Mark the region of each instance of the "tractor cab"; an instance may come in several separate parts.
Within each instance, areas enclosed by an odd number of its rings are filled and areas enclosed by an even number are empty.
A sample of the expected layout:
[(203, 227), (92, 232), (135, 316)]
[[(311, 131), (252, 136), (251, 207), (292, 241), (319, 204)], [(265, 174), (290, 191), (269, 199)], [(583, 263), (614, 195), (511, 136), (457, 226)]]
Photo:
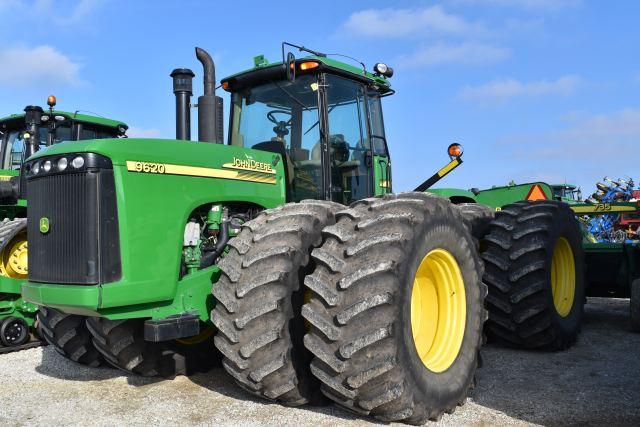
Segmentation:
[(582, 193), (580, 188), (574, 185), (568, 184), (561, 184), (559, 185), (551, 185), (552, 190), (554, 199), (559, 201), (563, 201), (567, 203), (574, 203), (582, 201)]
[(229, 145), (274, 152), (284, 159), (287, 201), (299, 201), (305, 199), (327, 199), (347, 205), (353, 201), (390, 191), (389, 158), (385, 135), (380, 97), (393, 93), (385, 76), (380, 73), (372, 74), (356, 67), (332, 60), (315, 52), (313, 56), (297, 60), (290, 55), (287, 61), (271, 65), (258, 62), (254, 69), (223, 79), (222, 87), (231, 93), (231, 111), (229, 131)]
[(0, 169), (9, 170), (19, 170), (24, 160), (37, 151), (48, 146), (64, 141), (72, 141), (109, 138), (120, 138), (125, 136), (127, 125), (121, 122), (82, 114), (59, 111), (53, 109), (56, 102), (55, 97), (50, 96), (48, 100), (49, 110), (45, 111), (40, 106), (26, 106), (24, 114), (16, 114), (0, 119), (0, 140), (1, 144), (0, 153)]

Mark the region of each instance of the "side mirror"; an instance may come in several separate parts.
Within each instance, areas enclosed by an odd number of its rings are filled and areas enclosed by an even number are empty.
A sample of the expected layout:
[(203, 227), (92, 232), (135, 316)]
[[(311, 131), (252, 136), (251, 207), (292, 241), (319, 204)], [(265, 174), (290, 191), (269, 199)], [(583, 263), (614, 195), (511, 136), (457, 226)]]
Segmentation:
[(295, 72), (296, 74), (295, 67), (295, 58), (294, 53), (290, 52), (287, 54), (286, 69), (286, 74), (288, 81), (293, 82), (295, 81)]

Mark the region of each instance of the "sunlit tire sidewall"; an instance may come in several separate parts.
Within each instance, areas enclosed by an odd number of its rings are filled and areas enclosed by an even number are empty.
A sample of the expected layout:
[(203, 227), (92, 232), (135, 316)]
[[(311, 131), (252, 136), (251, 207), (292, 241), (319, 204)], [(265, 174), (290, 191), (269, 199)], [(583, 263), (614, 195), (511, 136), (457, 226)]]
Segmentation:
[[(396, 336), (404, 341), (397, 346), (400, 350), (399, 363), (407, 367), (411, 374), (407, 376), (407, 381), (413, 381), (415, 385), (414, 390), (419, 390), (427, 400), (444, 402), (463, 397), (472, 382), (477, 365), (477, 352), (481, 338), (483, 318), (483, 298), (481, 288), (481, 279), (477, 273), (482, 271), (474, 243), (461, 221), (457, 224), (452, 224), (452, 220), (444, 221), (434, 218), (425, 220), (422, 227), (425, 231), (409, 253), (411, 254), (407, 264), (398, 269), (402, 276), (401, 281), (404, 285), (401, 292), (402, 304), (396, 305), (403, 311), (397, 314), (403, 333)], [(466, 312), (465, 332), (459, 353), (452, 365), (445, 371), (438, 373), (431, 371), (422, 363), (413, 339), (411, 323), (411, 298), (415, 273), (425, 255), (434, 249), (444, 249), (451, 253), (458, 263), (465, 284)]]

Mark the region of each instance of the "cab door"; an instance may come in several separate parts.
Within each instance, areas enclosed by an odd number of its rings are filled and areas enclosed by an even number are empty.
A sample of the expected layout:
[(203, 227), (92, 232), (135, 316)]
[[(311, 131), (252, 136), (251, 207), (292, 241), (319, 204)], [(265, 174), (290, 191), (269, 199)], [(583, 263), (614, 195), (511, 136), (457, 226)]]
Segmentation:
[(374, 175), (374, 191), (375, 195), (382, 195), (392, 192), (391, 164), (385, 133), (380, 94), (376, 91), (370, 90), (367, 94), (367, 102), (371, 144), (372, 152), (372, 159)]
[(362, 83), (332, 75), (326, 75), (326, 88), (327, 131), (325, 135), (328, 151), (330, 182), (330, 196), (331, 200), (347, 205), (355, 201), (369, 197), (374, 194), (373, 181), (373, 169), (371, 143), (368, 126), (366, 89)]

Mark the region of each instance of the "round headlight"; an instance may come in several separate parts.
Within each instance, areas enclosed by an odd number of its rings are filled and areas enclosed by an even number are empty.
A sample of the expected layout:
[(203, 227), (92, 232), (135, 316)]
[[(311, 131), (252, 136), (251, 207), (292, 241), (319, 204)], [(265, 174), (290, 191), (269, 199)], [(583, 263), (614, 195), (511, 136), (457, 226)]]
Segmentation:
[(72, 166), (77, 169), (81, 168), (84, 165), (85, 161), (83, 157), (79, 156), (72, 160)]
[(63, 171), (67, 168), (68, 164), (68, 160), (64, 157), (59, 159), (57, 164), (58, 168), (59, 171)]
[(49, 172), (51, 170), (52, 166), (52, 165), (51, 161), (48, 160), (44, 162), (43, 167), (44, 172)]
[(41, 163), (37, 162), (35, 163), (34, 163), (31, 169), (32, 173), (35, 175), (39, 173), (40, 171), (40, 164)]
[(388, 70), (388, 66), (386, 64), (382, 63), (376, 63), (374, 69), (375, 67), (375, 71), (379, 73), (384, 75), (387, 71)]

